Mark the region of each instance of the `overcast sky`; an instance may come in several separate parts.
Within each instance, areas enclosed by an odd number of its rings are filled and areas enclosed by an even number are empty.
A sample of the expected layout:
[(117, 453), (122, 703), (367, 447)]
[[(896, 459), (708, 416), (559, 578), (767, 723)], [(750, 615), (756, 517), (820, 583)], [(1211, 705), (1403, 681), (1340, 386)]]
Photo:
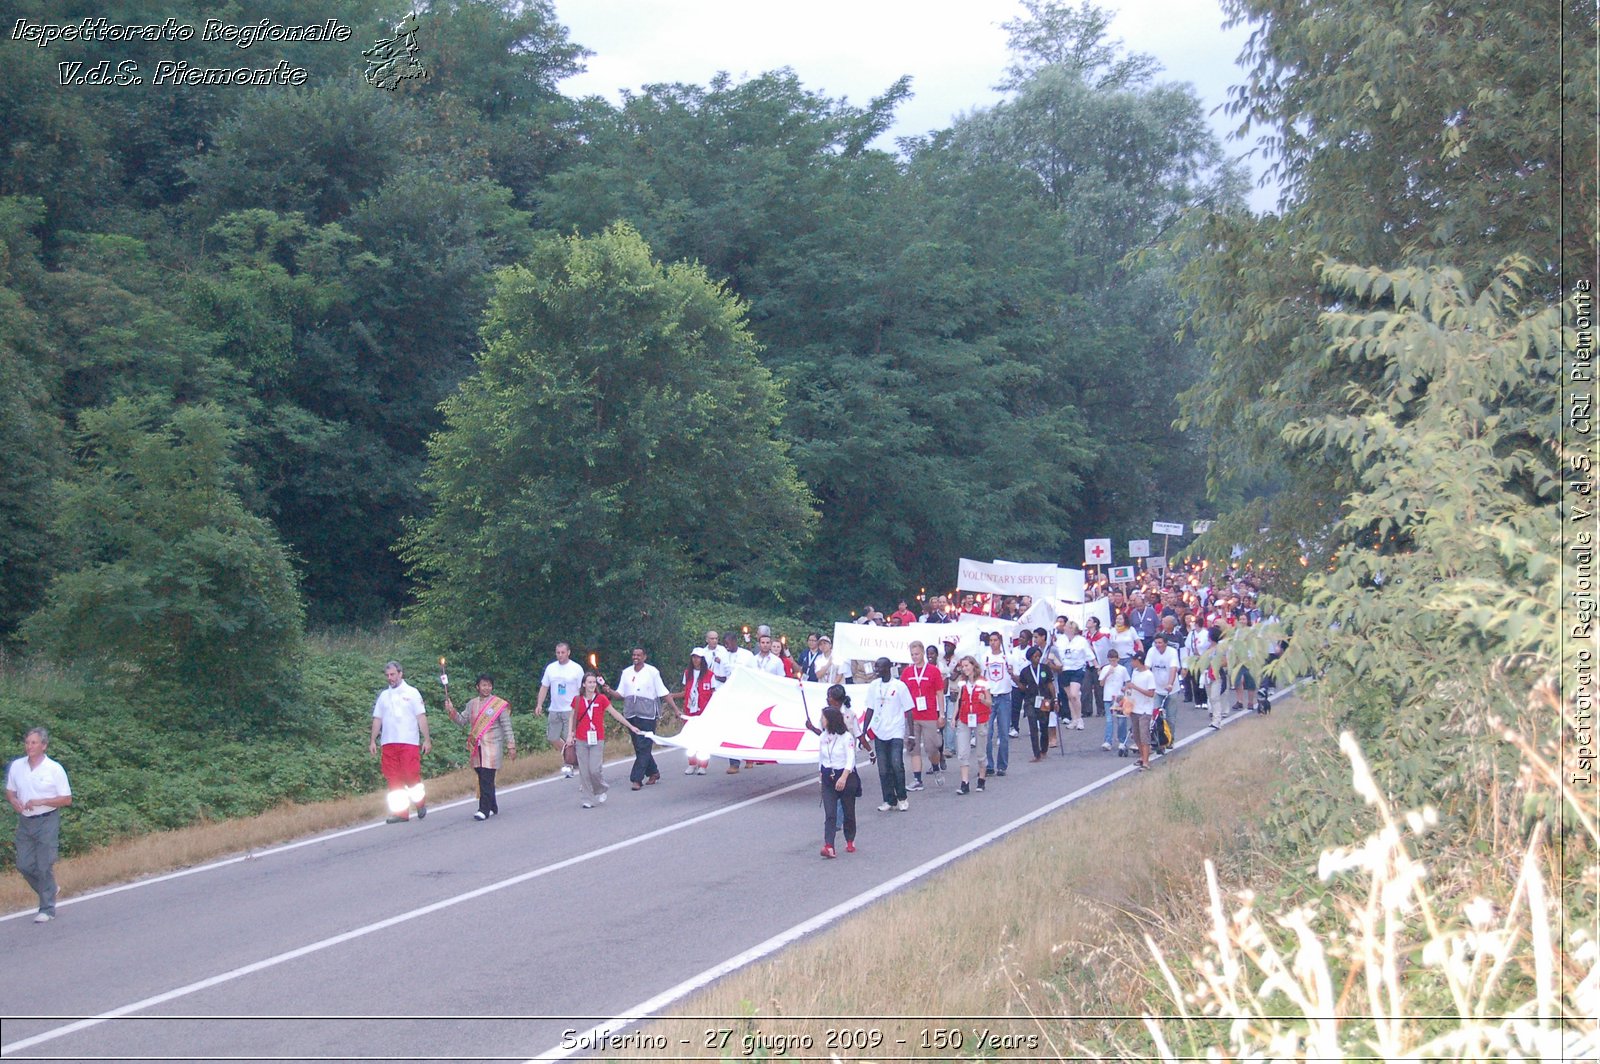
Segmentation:
[[(999, 99), (993, 89), (1008, 61), (1003, 23), (1024, 13), (1019, 0), (749, 0), (741, 5), (722, 0), (555, 0), (557, 14), (575, 41), (593, 51), (586, 72), (562, 84), (570, 95), (600, 95), (619, 102), (621, 91), (651, 83), (678, 81), (704, 85), (720, 70), (739, 78), (790, 66), (809, 89), (863, 106), (903, 75), (911, 75), (913, 97), (899, 107), (891, 137), (921, 134), (948, 126), (956, 116)], [(1226, 100), (1228, 87), (1245, 80), (1236, 63), (1249, 32), (1244, 26), (1225, 31), (1218, 0), (1100, 0), (1100, 5), (1117, 12), (1111, 33), (1130, 50), (1152, 54), (1163, 66), (1162, 80), (1189, 82), (1195, 87), (1220, 138), (1236, 124), (1215, 109)], [(1250, 200), (1258, 211), (1272, 207), (1276, 192), (1256, 189)], [(1224, 151), (1238, 157), (1250, 146), (1224, 140)], [(1262, 170), (1259, 160), (1249, 160), (1252, 181)]]

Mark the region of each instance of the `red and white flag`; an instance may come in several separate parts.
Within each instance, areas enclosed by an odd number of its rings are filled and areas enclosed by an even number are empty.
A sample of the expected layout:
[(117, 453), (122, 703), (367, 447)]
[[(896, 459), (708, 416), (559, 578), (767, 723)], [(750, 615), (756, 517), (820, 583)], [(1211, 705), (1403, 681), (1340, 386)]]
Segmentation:
[(1106, 565), (1112, 561), (1111, 540), (1107, 539), (1085, 539), (1085, 564)]
[(701, 715), (687, 719), (681, 731), (672, 737), (656, 736), (656, 742), (687, 749), (691, 757), (702, 759), (713, 756), (742, 760), (816, 765), (819, 751), (818, 737), (804, 726), (808, 711), (813, 724), (821, 726), (828, 685), (781, 678), (753, 668), (735, 667), (728, 681), (714, 693)]

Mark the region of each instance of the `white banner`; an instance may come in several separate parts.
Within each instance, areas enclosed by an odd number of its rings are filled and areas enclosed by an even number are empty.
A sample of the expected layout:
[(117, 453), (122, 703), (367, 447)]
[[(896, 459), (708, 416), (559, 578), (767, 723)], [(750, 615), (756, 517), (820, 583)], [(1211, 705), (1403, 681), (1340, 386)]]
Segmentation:
[(1053, 594), (1056, 587), (1057, 567), (1054, 563), (1042, 564), (1029, 564), (1005, 562), (982, 562), (961, 557), (958, 569), (957, 588), (961, 590), (1008, 595), (1028, 594), (1036, 598)]
[(818, 737), (804, 727), (808, 708), (811, 720), (820, 727), (826, 699), (827, 685), (780, 678), (756, 669), (736, 666), (727, 682), (715, 692), (701, 715), (687, 719), (681, 731), (672, 737), (655, 736), (657, 742), (687, 749), (692, 756), (701, 759), (712, 756), (815, 766), (818, 762)]
[[(1079, 603), (1085, 599), (1085, 579), (1083, 570), (1079, 568), (1056, 567), (1056, 582), (1053, 588), (1039, 592), (1025, 592), (1034, 598), (1047, 597)], [(1026, 565), (1031, 563), (1016, 563), (1001, 559), (995, 559), (995, 565)]]
[(1112, 561), (1111, 540), (1107, 539), (1085, 539), (1085, 564), (1106, 565)]
[(1180, 536), (1184, 535), (1184, 526), (1180, 523), (1174, 523), (1157, 521), (1152, 523), (1152, 533), (1157, 534)]
[(1057, 616), (1065, 616), (1074, 621), (1081, 627), (1085, 627), (1090, 616), (1099, 618), (1102, 630), (1109, 630), (1111, 620), (1110, 601), (1103, 598), (1090, 603), (1043, 600), (1037, 601), (1018, 622), (1018, 627), (1031, 630), (1042, 627), (1052, 633)]
[(957, 628), (951, 624), (920, 623), (898, 627), (890, 627), (839, 622), (835, 624), (833, 635), (833, 658), (841, 663), (855, 660), (871, 662), (884, 656), (897, 663), (908, 664), (911, 660), (909, 648), (912, 641), (921, 641), (925, 647), (938, 647), (943, 639)]
[(1146, 558), (1150, 556), (1150, 540), (1133, 540), (1129, 542), (1129, 549), (1128, 553), (1130, 558)]

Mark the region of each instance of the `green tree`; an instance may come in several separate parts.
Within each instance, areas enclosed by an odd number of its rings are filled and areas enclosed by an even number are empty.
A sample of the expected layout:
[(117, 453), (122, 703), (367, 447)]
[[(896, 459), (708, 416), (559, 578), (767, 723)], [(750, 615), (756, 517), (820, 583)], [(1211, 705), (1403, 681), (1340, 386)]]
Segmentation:
[[(63, 483), (54, 513), (55, 534), (68, 547), (42, 606), (23, 626), (27, 640), (60, 660), (98, 667), (109, 680), (136, 688), (144, 701), (188, 727), (275, 723), (293, 692), (301, 637), (302, 609), (291, 560), (269, 523), (247, 512), (233, 484), (239, 471), (231, 455), (235, 435), (222, 411), (210, 404), (187, 405), (169, 413), (160, 401), (121, 399), (79, 418), (79, 465)], [(216, 693), (222, 701), (198, 696), (197, 692)]]
[(1237, 210), (1216, 210), (1179, 235), (1186, 259), (1185, 286), (1194, 308), (1191, 324), (1212, 356), (1207, 376), (1182, 400), (1186, 424), (1209, 432), (1213, 493), (1235, 493), (1242, 482), (1268, 480), (1285, 489), (1219, 522), (1211, 537), (1218, 549), (1235, 542), (1257, 544), (1262, 558), (1284, 566), (1307, 549), (1317, 569), (1341, 546), (1332, 505), (1357, 487), (1348, 469), (1316, 448), (1282, 438), (1283, 426), (1336, 410), (1347, 383), (1380, 388), (1379, 367), (1328, 360), (1316, 317), (1345, 296), (1327, 285), (1322, 265), (1333, 260), (1395, 270), (1410, 266), (1451, 265), (1473, 290), (1487, 284), (1505, 257), (1522, 253), (1534, 264), (1535, 288), (1556, 289), (1560, 260), (1584, 261), (1596, 240), (1594, 172), (1575, 161), (1594, 158), (1594, 84), (1575, 64), (1551, 65), (1546, 41), (1560, 41), (1575, 54), (1594, 55), (1596, 43), (1593, 6), (1563, 1), (1514, 10), (1487, 2), (1448, 7), (1418, 0), (1378, 6), (1345, 1), (1311, 9), (1261, 0), (1230, 0), (1224, 7), (1235, 20), (1252, 22), (1249, 79), (1229, 105), (1245, 133), (1265, 133), (1274, 162), (1269, 174), (1285, 188), (1277, 213), (1256, 217)]
[(523, 265), (501, 270), (489, 308), (477, 370), (444, 405), (445, 427), (430, 443), (424, 487), (432, 508), (408, 531), (402, 552), (419, 584), (414, 620), (443, 647), (484, 662), (521, 663), (531, 648), (560, 638), (619, 651), (627, 641), (677, 639), (676, 608), (692, 595), (773, 601), (789, 590), (794, 562), (815, 518), (783, 445), (775, 436), (780, 401), (744, 321), (744, 308), (696, 266), (659, 264), (635, 230), (617, 225), (592, 238), (547, 239)]
[(0, 467), (0, 570), (6, 575), (0, 583), (0, 640), (9, 640), (22, 618), (35, 607), (48, 580), (55, 550), (49, 523), (51, 478), (64, 464), (59, 420), (52, 409), (51, 394), (59, 378), (45, 317), (32, 304), (41, 293), (43, 269), (34, 230), (41, 224), (46, 210), (39, 199), (0, 198), (0, 452), (6, 456)]

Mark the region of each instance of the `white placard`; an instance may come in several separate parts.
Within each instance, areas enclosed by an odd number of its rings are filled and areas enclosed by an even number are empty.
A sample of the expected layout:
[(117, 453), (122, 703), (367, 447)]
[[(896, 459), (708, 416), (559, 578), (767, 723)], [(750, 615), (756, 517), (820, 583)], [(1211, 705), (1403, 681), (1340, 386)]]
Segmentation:
[(1164, 555), (1147, 558), (1145, 565), (1147, 570), (1158, 573), (1167, 570), (1167, 559)]
[(1192, 529), (1196, 535), (1202, 535), (1208, 532), (1214, 523), (1209, 520), (1197, 520), (1192, 523)]
[(1112, 560), (1111, 539), (1088, 539), (1084, 540), (1085, 548), (1085, 564), (1100, 565), (1108, 565)]
[(1081, 568), (1069, 568), (1063, 567), (1058, 569), (1055, 598), (1069, 602), (1081, 602), (1085, 600), (1085, 574)]
[(1109, 572), (1109, 577), (1112, 582), (1117, 583), (1132, 583), (1135, 578), (1134, 573), (1136, 569), (1132, 566), (1113, 566)]
[(1152, 523), (1152, 533), (1165, 535), (1182, 536), (1184, 533), (1184, 526), (1180, 523), (1161, 522), (1157, 521)]
[(1149, 558), (1151, 549), (1149, 540), (1133, 540), (1129, 542), (1128, 557), (1137, 558)]

